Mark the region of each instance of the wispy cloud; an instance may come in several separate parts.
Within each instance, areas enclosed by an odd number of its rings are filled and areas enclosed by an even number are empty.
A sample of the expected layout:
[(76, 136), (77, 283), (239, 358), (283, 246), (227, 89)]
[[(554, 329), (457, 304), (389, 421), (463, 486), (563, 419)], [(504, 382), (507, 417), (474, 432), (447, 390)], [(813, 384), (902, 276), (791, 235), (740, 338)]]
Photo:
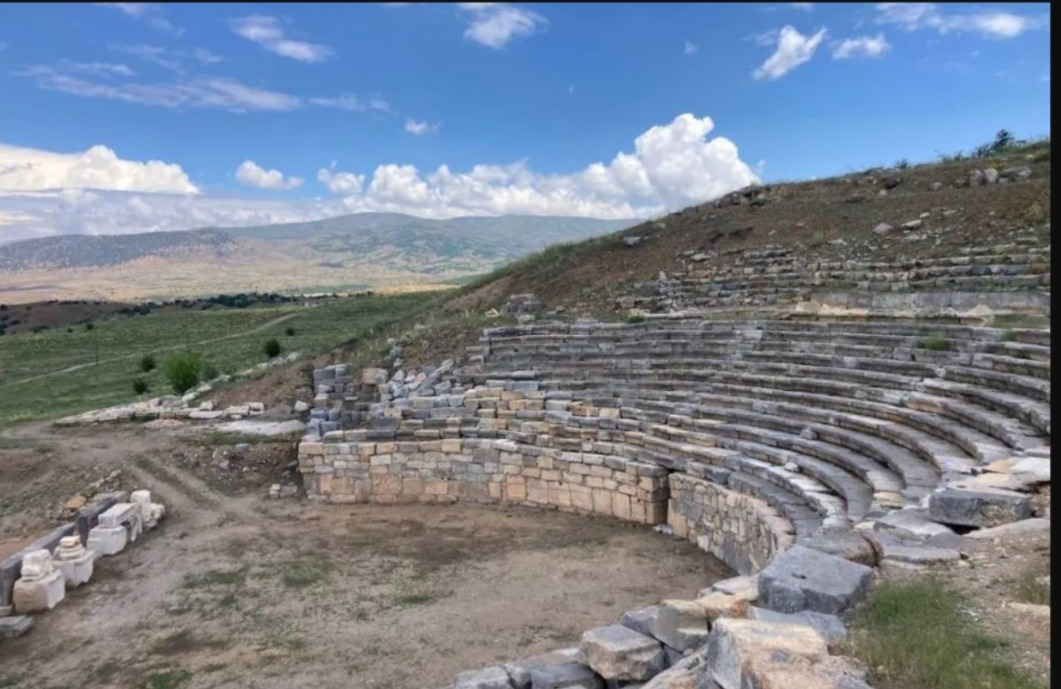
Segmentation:
[(774, 80), (783, 76), (811, 59), (817, 49), (824, 39), (826, 32), (824, 28), (811, 35), (803, 35), (791, 25), (785, 25), (777, 34), (777, 46), (775, 52), (762, 63), (753, 73), (753, 77), (757, 80)]
[[(92, 98), (99, 98), (175, 110), (211, 109), (235, 112), (264, 111), (290, 111), (309, 106), (316, 106), (351, 111), (389, 112), (389, 104), (378, 94), (363, 100), (353, 95), (333, 97), (306, 97), (250, 86), (231, 78), (220, 76), (178, 74), (173, 81), (151, 81), (126, 79), (136, 74), (124, 65), (62, 61), (56, 65), (36, 65), (12, 74), (34, 80), (38, 88)], [(157, 53), (147, 52), (151, 56), (158, 57)]]
[(331, 108), (353, 112), (363, 112), (367, 111), (386, 112), (390, 111), (389, 103), (381, 97), (374, 96), (364, 100), (354, 95), (344, 95), (336, 97), (316, 97), (308, 99), (309, 103), (323, 107)]
[(884, 55), (891, 47), (882, 33), (875, 36), (865, 36), (846, 39), (836, 45), (833, 50), (832, 56), (835, 60), (855, 58), (859, 57), (878, 58)]
[(301, 177), (287, 176), (277, 169), (266, 170), (251, 160), (246, 160), (237, 167), (235, 178), (242, 185), (263, 189), (276, 190), (286, 190), (301, 187), (304, 181)]
[(173, 34), (179, 37), (184, 33), (184, 29), (170, 22), (165, 16), (161, 5), (156, 3), (94, 3), (98, 6), (115, 9), (130, 17), (144, 21), (154, 28)]
[(810, 12), (814, 10), (814, 3), (789, 3), (789, 6), (794, 9)]
[(111, 49), (133, 56), (177, 73), (182, 73), (186, 71), (185, 65), (186, 61), (205, 66), (223, 62), (223, 58), (204, 48), (199, 47), (188, 50), (173, 50), (154, 45), (138, 44), (133, 45), (123, 44), (110, 45)]
[(430, 123), (426, 121), (417, 121), (410, 118), (405, 121), (404, 127), (406, 132), (415, 135), (433, 134), (438, 132), (442, 123)]
[(131, 77), (136, 76), (136, 72), (123, 63), (110, 63), (98, 62), (86, 63), (63, 60), (61, 63), (65, 69), (76, 72), (99, 77)]
[(1003, 39), (1016, 37), (1029, 30), (1041, 27), (1044, 23), (1041, 19), (1003, 11), (987, 10), (970, 13), (947, 13), (935, 3), (881, 3), (876, 6), (878, 12), (876, 23), (884, 25), (896, 25), (908, 31), (914, 31), (924, 29), (934, 29), (940, 34), (963, 32), (974, 32), (986, 37)]
[(693, 55), (698, 53), (698, 48), (695, 44), (688, 40), (685, 40), (683, 50), (683, 55)]
[(274, 54), (303, 62), (312, 63), (321, 62), (331, 57), (335, 52), (327, 45), (287, 39), (280, 21), (277, 17), (253, 15), (230, 20), (229, 25), (234, 33), (261, 46)]
[(531, 35), (549, 23), (546, 18), (533, 11), (520, 8), (504, 3), (458, 3), (458, 7), (466, 13), (471, 22), (463, 34), (465, 38), (495, 49), (501, 49), (515, 37)]
[(129, 82), (119, 83), (92, 81), (42, 64), (15, 74), (33, 79), (39, 88), (86, 97), (99, 98), (179, 110), (186, 109), (218, 109), (236, 112), (257, 110), (274, 111), (289, 111), (301, 105), (299, 97), (245, 85), (233, 79), (218, 77), (197, 77), (175, 82)]

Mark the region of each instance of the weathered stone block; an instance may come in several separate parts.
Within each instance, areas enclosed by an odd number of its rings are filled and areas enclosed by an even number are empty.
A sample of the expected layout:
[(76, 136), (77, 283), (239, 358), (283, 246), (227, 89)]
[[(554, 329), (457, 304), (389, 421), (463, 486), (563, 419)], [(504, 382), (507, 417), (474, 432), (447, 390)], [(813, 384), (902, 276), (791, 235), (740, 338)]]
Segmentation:
[(579, 663), (569, 663), (571, 664), (558, 665), (532, 669), (530, 673), (531, 679), (531, 689), (604, 689), (604, 682), (588, 667)]
[(512, 689), (512, 685), (508, 674), (500, 665), (479, 670), (461, 673), (456, 677), (453, 689)]
[(99, 525), (91, 530), (86, 544), (88, 549), (107, 556), (116, 554), (124, 549), (128, 541), (128, 533), (125, 527), (120, 525), (111, 527)]
[(63, 573), (66, 588), (75, 588), (88, 581), (92, 575), (96, 553), (91, 550), (86, 550), (81, 544), (80, 537), (75, 535), (62, 538), (53, 558), (56, 568)]
[(661, 644), (657, 640), (621, 625), (611, 625), (586, 631), (582, 636), (580, 649), (586, 664), (593, 670), (607, 680), (641, 681), (649, 679), (663, 670), (666, 665), (666, 659)]
[(20, 614), (50, 610), (65, 597), (65, 586), (62, 572), (56, 569), (48, 550), (41, 549), (26, 554), (23, 558), (21, 578), (16, 581), (13, 588), (13, 599), (15, 611)]
[(631, 611), (624, 613), (619, 623), (641, 634), (652, 636), (652, 626), (653, 622), (659, 613), (659, 606), (655, 605), (638, 610)]
[(705, 610), (694, 601), (682, 600), (665, 600), (660, 603), (658, 613), (650, 625), (652, 636), (667, 645), (679, 651), (683, 651), (694, 648), (702, 644), (708, 634), (707, 616)]
[(845, 658), (831, 657), (824, 639), (809, 626), (750, 620), (720, 619), (712, 628), (708, 643), (706, 663), (708, 671), (700, 686), (710, 686), (712, 679), (722, 689), (747, 689), (751, 687), (766, 689), (836, 689), (851, 679), (862, 679), (862, 673)]
[(846, 638), (847, 630), (843, 620), (837, 616), (809, 611), (803, 611), (796, 613), (783, 613), (752, 606), (748, 608), (747, 619), (769, 622), (803, 625), (810, 627), (822, 635), (828, 644), (833, 644), (841, 641)]
[(780, 612), (793, 613), (806, 610), (831, 614), (840, 613), (863, 598), (867, 592), (873, 573), (872, 568), (832, 555), (798, 545), (794, 545), (771, 562), (759, 575), (759, 601), (762, 607)]
[(1027, 495), (1010, 490), (984, 488), (976, 490), (968, 490), (953, 488), (946, 488), (930, 495), (928, 505), (930, 518), (937, 522), (944, 524), (989, 528), (1031, 517), (1030, 499)]
[(510, 676), (514, 689), (531, 689), (531, 670), (540, 669), (554, 666), (576, 664), (578, 663), (580, 651), (578, 647), (572, 647), (506, 663), (502, 666)]
[(33, 621), (32, 617), (21, 615), (0, 617), (0, 638), (16, 638), (24, 635), (33, 627)]

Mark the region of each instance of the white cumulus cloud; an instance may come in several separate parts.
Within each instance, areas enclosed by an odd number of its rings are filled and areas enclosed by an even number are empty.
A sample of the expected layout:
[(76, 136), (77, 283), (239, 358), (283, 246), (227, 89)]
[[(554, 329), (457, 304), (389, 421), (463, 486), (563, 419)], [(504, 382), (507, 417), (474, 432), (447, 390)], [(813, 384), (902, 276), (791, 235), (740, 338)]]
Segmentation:
[[(96, 157), (113, 162), (108, 166), (97, 162), (87, 168), (107, 170), (108, 183), (101, 186), (100, 174), (67, 173), (82, 154), (69, 156), (32, 150), (32, 156), (12, 147), (0, 147), (0, 235), (4, 240), (61, 233), (122, 233), (306, 221), (362, 211), (398, 212), (433, 218), (514, 214), (624, 218), (645, 217), (707, 201), (758, 181), (757, 173), (741, 159), (736, 144), (722, 136), (710, 137), (715, 125), (711, 118), (686, 113), (640, 134), (627, 151), (567, 173), (549, 174), (534, 171), (526, 159), (504, 164), (480, 164), (461, 171), (442, 165), (430, 172), (402, 163), (382, 163), (369, 172), (339, 170), (336, 162), (317, 171), (317, 181), (331, 193), (331, 197), (273, 199), (228, 197), (200, 194), (176, 164), (119, 162), (115, 170), (113, 153), (98, 146)], [(247, 160), (236, 174), (240, 182), (273, 189), (293, 188), (301, 181)], [(80, 191), (76, 188), (128, 189), (124, 191)], [(148, 190), (184, 193), (152, 194)]]
[(832, 55), (833, 59), (846, 59), (860, 57), (877, 58), (883, 56), (891, 47), (882, 33), (875, 36), (865, 36), (846, 39), (835, 46)]
[(326, 45), (294, 40), (285, 37), (285, 33), (279, 19), (275, 17), (260, 15), (253, 15), (230, 20), (229, 25), (234, 33), (260, 45), (267, 50), (281, 56), (309, 63), (321, 62), (332, 56), (335, 52)]
[(531, 35), (548, 23), (545, 17), (533, 11), (516, 7), (506, 3), (458, 3), (458, 7), (468, 15), (470, 23), (464, 34), (465, 38), (495, 49), (501, 49), (515, 37)]
[(1003, 39), (1016, 37), (1028, 30), (1038, 28), (1044, 24), (1040, 19), (1004, 11), (986, 10), (969, 13), (956, 12), (952, 13), (943, 10), (935, 3), (879, 3), (876, 7), (878, 11), (876, 23), (897, 25), (908, 31), (914, 31), (922, 29), (934, 29), (940, 34), (955, 32), (974, 32), (986, 37)]
[(693, 55), (698, 52), (698, 48), (695, 44), (688, 40), (684, 41), (683, 55)]
[(810, 60), (825, 37), (826, 30), (822, 29), (811, 35), (803, 35), (791, 25), (786, 25), (777, 33), (777, 44), (775, 52), (762, 63), (753, 73), (753, 77), (758, 80), (772, 80), (780, 78), (794, 69)]
[(351, 194), (335, 187), (342, 174), (321, 169), (317, 177), (334, 192), (344, 194), (344, 204), (350, 211), (382, 211), (405, 212), (431, 217), (450, 217), (458, 215), (533, 214), (577, 215), (618, 218), (653, 213), (704, 201), (757, 181), (755, 173), (740, 158), (735, 144), (724, 137), (708, 138), (715, 125), (710, 118), (683, 114), (667, 125), (652, 127), (635, 140), (633, 153), (619, 152), (609, 164), (598, 162), (571, 174), (543, 174), (534, 172), (524, 160), (504, 165), (476, 165), (466, 172), (455, 172), (446, 164), (425, 175), (412, 165), (386, 164), (376, 167), (366, 187), (363, 175), (349, 177), (349, 187), (365, 191)]
[(276, 190), (297, 188), (302, 185), (304, 180), (298, 177), (285, 177), (281, 171), (274, 169), (267, 170), (250, 160), (246, 160), (239, 165), (236, 171), (236, 180), (242, 185), (264, 189)]
[(32, 191), (58, 189), (86, 189), (197, 194), (199, 191), (179, 165), (153, 160), (145, 161), (123, 160), (114, 151), (99, 144), (79, 153), (59, 153), (0, 144), (0, 192), (15, 191)]
[(404, 127), (406, 132), (415, 135), (420, 135), (437, 133), (440, 127), (440, 123), (430, 123), (426, 121), (417, 121), (409, 117), (405, 122)]

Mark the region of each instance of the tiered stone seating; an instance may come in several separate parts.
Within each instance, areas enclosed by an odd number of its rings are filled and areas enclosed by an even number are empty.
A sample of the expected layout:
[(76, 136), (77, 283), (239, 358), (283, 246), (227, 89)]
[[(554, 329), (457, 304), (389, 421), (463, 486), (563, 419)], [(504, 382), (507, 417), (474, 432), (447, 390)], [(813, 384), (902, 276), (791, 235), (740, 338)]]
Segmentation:
[[(688, 321), (636, 324), (546, 325), (488, 330), (472, 353), (472, 365), (458, 372), (459, 385), (495, 385), (504, 381), (537, 382), (546, 399), (564, 398), (619, 411), (619, 420), (635, 420), (643, 449), (636, 457), (677, 470), (687, 462), (706, 462), (732, 471), (728, 485), (756, 494), (782, 510), (804, 534), (825, 523), (856, 523), (888, 509), (915, 504), (941, 483), (1015, 454), (1049, 446), (1049, 335), (962, 326), (935, 325)], [(596, 424), (582, 417), (570, 433)], [(1037, 353), (1038, 359), (1023, 358), (1028, 350)]]
[(962, 255), (927, 258), (899, 259), (893, 262), (852, 260), (838, 261), (808, 260), (781, 246), (729, 250), (721, 255), (687, 252), (679, 269), (656, 280), (639, 283), (631, 294), (618, 298), (619, 306), (653, 311), (680, 310), (709, 310), (755, 307), (776, 307), (839, 292), (858, 293), (871, 300), (874, 293), (935, 293), (1049, 292), (1050, 282), (1050, 246), (1037, 246), (1034, 237), (1016, 237), (1013, 242), (984, 247), (968, 247)]

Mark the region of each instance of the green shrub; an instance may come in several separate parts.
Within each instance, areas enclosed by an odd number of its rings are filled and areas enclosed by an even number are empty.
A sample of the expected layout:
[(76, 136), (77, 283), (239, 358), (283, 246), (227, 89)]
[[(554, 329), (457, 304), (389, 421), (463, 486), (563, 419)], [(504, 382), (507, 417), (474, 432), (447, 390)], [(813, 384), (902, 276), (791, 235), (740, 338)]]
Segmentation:
[(900, 158), (895, 164), (896, 169), (907, 169), (910, 165), (909, 161), (905, 158)]
[(201, 378), (205, 381), (210, 381), (219, 377), (220, 373), (217, 367), (211, 363), (207, 363), (203, 365)]
[(138, 395), (146, 393), (149, 389), (149, 384), (142, 377), (138, 377), (133, 379), (132, 384), (134, 392)]
[(85, 324), (85, 329), (86, 331), (90, 331), (94, 329), (94, 327), (95, 327), (93, 323), (90, 322)]
[(641, 323), (645, 322), (646, 317), (640, 314), (631, 314), (626, 317), (626, 322), (630, 324), (634, 324)]
[(920, 348), (926, 349), (932, 351), (947, 351), (951, 349), (950, 341), (946, 338), (937, 336), (923, 339), (918, 343)]
[(156, 358), (152, 355), (149, 354), (142, 357), (139, 364), (141, 372), (150, 372), (156, 368)]
[(295, 328), (291, 327), (287, 327), (285, 331), (287, 336), (294, 336), (296, 333)]
[(273, 358), (279, 355), (281, 351), (281, 346), (279, 340), (273, 338), (265, 342), (263, 349), (266, 356), (270, 358)]
[(184, 394), (198, 383), (202, 369), (201, 355), (197, 352), (186, 351), (168, 358), (165, 365), (165, 376), (177, 394)]

